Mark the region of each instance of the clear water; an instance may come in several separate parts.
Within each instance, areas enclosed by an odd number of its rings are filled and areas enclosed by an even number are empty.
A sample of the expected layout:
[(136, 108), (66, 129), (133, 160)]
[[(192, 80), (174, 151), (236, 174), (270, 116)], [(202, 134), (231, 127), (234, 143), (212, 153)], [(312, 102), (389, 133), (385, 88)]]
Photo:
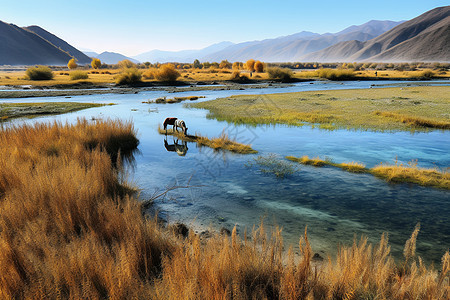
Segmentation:
[[(401, 258), (403, 246), (417, 223), (422, 224), (416, 252), (428, 261), (438, 263), (441, 257), (450, 246), (450, 192), (408, 184), (389, 184), (370, 175), (351, 174), (332, 167), (319, 168), (300, 166), (299, 172), (282, 180), (270, 175), (263, 174), (255, 167), (249, 168), (245, 164), (257, 155), (235, 155), (228, 153), (217, 153), (208, 148), (199, 148), (190, 142), (185, 157), (164, 148), (164, 136), (158, 134), (157, 129), (165, 117), (176, 116), (186, 121), (191, 134), (197, 132), (211, 137), (220, 135), (223, 130), (239, 141), (249, 143), (262, 155), (274, 153), (281, 158), (287, 155), (306, 155), (332, 158), (335, 162), (358, 161), (371, 167), (381, 162), (394, 162), (395, 158), (402, 162), (418, 159), (419, 166), (425, 167), (436, 166), (443, 168), (450, 167), (450, 133), (441, 131), (412, 134), (408, 132), (385, 133), (341, 130), (325, 131), (309, 127), (269, 126), (236, 126), (206, 118), (207, 111), (185, 108), (182, 103), (174, 104), (145, 104), (141, 102), (163, 96), (170, 97), (188, 95), (206, 96), (202, 101), (239, 94), (257, 94), (331, 89), (368, 88), (375, 82), (358, 82), (328, 83), (299, 83), (287, 88), (274, 88), (231, 91), (220, 90), (171, 94), (161, 91), (153, 91), (122, 95), (116, 94), (46, 98), (10, 99), (6, 102), (74, 101), (78, 102), (113, 103), (117, 105), (89, 109), (64, 115), (14, 121), (31, 123), (51, 120), (74, 121), (77, 117), (112, 118), (132, 120), (139, 135), (140, 143), (134, 166), (129, 171), (129, 179), (142, 189), (141, 198), (148, 199), (157, 191), (173, 184), (191, 186), (171, 192), (165, 199), (156, 200), (155, 208), (171, 222), (180, 221), (190, 225), (200, 232), (211, 227), (218, 229), (225, 227), (229, 229), (236, 225), (240, 232), (259, 224), (262, 218), (267, 226), (278, 225), (282, 227), (286, 244), (296, 245), (306, 225), (314, 252), (333, 255), (339, 243), (350, 244), (355, 235), (365, 234), (373, 242), (377, 242), (383, 232), (388, 232), (393, 254)], [(175, 142), (172, 137), (167, 136), (168, 145)]]

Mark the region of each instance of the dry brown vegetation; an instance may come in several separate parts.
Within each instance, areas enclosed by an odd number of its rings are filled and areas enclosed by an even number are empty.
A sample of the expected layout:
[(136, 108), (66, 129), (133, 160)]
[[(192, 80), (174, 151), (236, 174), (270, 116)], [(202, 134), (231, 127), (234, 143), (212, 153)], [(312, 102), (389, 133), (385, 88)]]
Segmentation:
[(445, 170), (442, 171), (436, 168), (419, 168), (417, 165), (417, 161), (411, 161), (406, 165), (397, 162), (394, 164), (380, 164), (371, 169), (371, 173), (376, 176), (383, 178), (391, 182), (410, 182), (426, 186), (433, 186), (448, 189), (450, 189), (450, 173)]
[(299, 242), (299, 256), (294, 255), (295, 249), (285, 252), (280, 229), (268, 234), (262, 225), (250, 233), (239, 236), (235, 227), (230, 237), (217, 235), (205, 240), (191, 232), (185, 240), (174, 235), (151, 218), (142, 215), (142, 206), (131, 194), (131, 190), (120, 178), (120, 158), (118, 152), (126, 157), (138, 144), (132, 124), (115, 121), (101, 121), (93, 124), (81, 119), (74, 125), (55, 123), (30, 126), (4, 127), (0, 129), (0, 257), (0, 298), (5, 299), (256, 299), (448, 299), (449, 289), (450, 253), (445, 253), (439, 270), (425, 266), (414, 252), (419, 228), (415, 229), (404, 250), (405, 261), (396, 266), (391, 256), (386, 235), (382, 235), (379, 245), (371, 246), (364, 237), (350, 247), (341, 246), (335, 259), (315, 260), (306, 232)]
[(314, 158), (310, 158), (307, 156), (303, 156), (298, 158), (293, 156), (286, 156), (286, 159), (306, 165), (311, 165), (317, 167), (322, 167), (327, 165), (340, 168), (346, 171), (356, 173), (369, 173), (373, 175), (384, 179), (390, 182), (406, 182), (419, 184), (425, 186), (429, 186), (447, 189), (450, 189), (450, 173), (446, 170), (440, 170), (436, 168), (419, 168), (417, 165), (417, 161), (412, 161), (405, 165), (396, 161), (395, 164), (384, 164), (382, 163), (370, 169), (366, 168), (364, 164), (358, 162), (340, 163), (336, 163), (329, 159), (323, 160), (318, 157)]
[(191, 234), (182, 247), (177, 249), (174, 255), (163, 260), (162, 277), (156, 281), (153, 298), (162, 299), (446, 299), (448, 295), (448, 274), (450, 267), (450, 256), (447, 251), (442, 260), (442, 268), (439, 272), (425, 266), (420, 258), (415, 258), (415, 244), (418, 227), (405, 245), (405, 261), (402, 267), (397, 267), (390, 255), (390, 249), (386, 235), (382, 235), (380, 243), (374, 246), (370, 245), (364, 237), (349, 247), (340, 247), (335, 262), (330, 258), (323, 262), (314, 261), (313, 254), (306, 232), (299, 242), (300, 257), (295, 257), (292, 247), (287, 254), (283, 251), (283, 243), (280, 229), (268, 237), (263, 226), (252, 232), (251, 237), (238, 238), (235, 227), (230, 237), (217, 236), (202, 242), (197, 235)]

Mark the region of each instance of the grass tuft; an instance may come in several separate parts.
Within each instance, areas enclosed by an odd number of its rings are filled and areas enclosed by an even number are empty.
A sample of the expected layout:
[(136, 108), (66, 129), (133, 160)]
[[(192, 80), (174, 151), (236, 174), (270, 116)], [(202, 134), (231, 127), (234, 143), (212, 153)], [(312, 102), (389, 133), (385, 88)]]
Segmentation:
[(358, 173), (365, 173), (367, 170), (364, 164), (357, 162), (351, 162), (347, 163), (343, 163), (336, 165), (339, 167), (349, 172)]
[(330, 162), (331, 161), (325, 160), (323, 160), (318, 157), (312, 158), (307, 157), (309, 156), (303, 156), (299, 158), (297, 158), (293, 156), (286, 156), (286, 159), (306, 165), (310, 165), (318, 167), (320, 167), (324, 166), (328, 164), (329, 166)]
[(356, 76), (353, 70), (347, 69), (321, 69), (316, 71), (318, 77), (336, 81), (343, 80), (353, 80)]
[(308, 156), (297, 157), (291, 156), (286, 156), (286, 159), (303, 164), (318, 167), (326, 166), (327, 165), (340, 168), (346, 171), (356, 173), (369, 173), (373, 175), (384, 179), (390, 182), (407, 182), (414, 183), (425, 186), (429, 186), (447, 189), (450, 189), (450, 173), (447, 171), (442, 171), (436, 168), (427, 169), (425, 168), (419, 168), (417, 165), (417, 161), (411, 161), (406, 166), (401, 163), (396, 162), (394, 165), (384, 164), (380, 164), (370, 169), (366, 168), (364, 164), (356, 162), (345, 163), (335, 163), (328, 159), (327, 160), (323, 160), (318, 157), (310, 159)]
[(70, 74), (70, 79), (73, 80), (88, 79), (89, 77), (87, 72), (78, 70), (80, 71), (71, 71)]
[(141, 82), (142, 75), (140, 71), (136, 68), (131, 67), (133, 68), (124, 68), (121, 72), (121, 73), (116, 76), (116, 83), (120, 85), (131, 84), (133, 84)]
[(27, 79), (32, 80), (52, 80), (54, 76), (53, 72), (52, 71), (49, 67), (39, 65), (41, 66), (29, 67), (26, 71), (26, 75)]
[(267, 67), (267, 71), (269, 79), (275, 79), (280, 80), (283, 82), (287, 82), (291, 81), (293, 76), (293, 72), (290, 69), (286, 68), (273, 67), (269, 67), (268, 69)]
[(381, 163), (370, 170), (371, 173), (376, 176), (384, 179), (390, 182), (410, 182), (425, 186), (432, 186), (446, 189), (450, 189), (450, 173), (447, 171), (441, 171), (436, 168), (419, 168), (417, 165), (417, 161), (411, 161), (406, 165), (397, 162), (393, 165), (389, 164), (383, 164)]
[[(191, 142), (196, 142), (198, 146), (206, 146), (211, 148), (215, 150), (226, 150), (234, 153), (245, 154), (250, 154), (257, 153), (257, 150), (252, 149), (251, 145), (242, 144), (230, 139), (227, 134), (223, 132), (219, 137), (215, 138), (210, 138), (199, 135), (186, 135), (182, 132), (171, 129), (167, 129), (167, 135), (173, 135), (180, 139), (184, 141)], [(162, 128), (158, 126), (158, 132), (161, 134), (166, 134), (166, 131)]]

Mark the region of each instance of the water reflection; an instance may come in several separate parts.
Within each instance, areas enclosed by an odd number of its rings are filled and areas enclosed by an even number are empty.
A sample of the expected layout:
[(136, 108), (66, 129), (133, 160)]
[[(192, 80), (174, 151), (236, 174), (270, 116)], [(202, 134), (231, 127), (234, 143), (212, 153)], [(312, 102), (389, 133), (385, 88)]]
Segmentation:
[(188, 150), (187, 143), (186, 141), (181, 141), (180, 145), (179, 143), (179, 139), (177, 139), (173, 138), (173, 144), (168, 144), (167, 139), (167, 135), (164, 140), (164, 145), (166, 150), (170, 152), (175, 152), (180, 156), (185, 156)]
[[(230, 229), (237, 225), (241, 232), (260, 222), (260, 217), (266, 215), (266, 226), (277, 224), (283, 228), (283, 234), (286, 244), (296, 244), (306, 225), (314, 251), (326, 255), (334, 252), (338, 243), (352, 244), (354, 235), (367, 235), (370, 241), (377, 243), (382, 232), (388, 232), (393, 254), (401, 259), (403, 246), (417, 223), (422, 223), (418, 239), (417, 254), (438, 264), (443, 254), (450, 246), (450, 218), (449, 191), (423, 187), (410, 184), (390, 184), (368, 174), (357, 175), (334, 168), (316, 168), (309, 166), (300, 166), (301, 170), (282, 181), (272, 176), (262, 176), (258, 170), (244, 167), (252, 155), (239, 155), (198, 146), (194, 143), (189, 144), (189, 155), (178, 156), (164, 146), (185, 145), (168, 137), (166, 142), (157, 130), (165, 116), (176, 116), (186, 121), (192, 131), (208, 137), (219, 136), (225, 130), (229, 137), (243, 143), (248, 143), (262, 155), (274, 152), (281, 157), (288, 155), (329, 157), (337, 162), (358, 161), (370, 168), (382, 162), (394, 163), (396, 156), (399, 162), (406, 163), (412, 159), (419, 159), (419, 167), (434, 167), (445, 168), (450, 165), (450, 131), (411, 132), (373, 132), (340, 130), (326, 131), (309, 126), (293, 127), (282, 125), (253, 127), (233, 124), (206, 118), (207, 111), (187, 108), (181, 103), (166, 105), (141, 103), (146, 100), (170, 95), (162, 91), (144, 91), (137, 94), (118, 94), (65, 97), (11, 99), (7, 102), (18, 102), (67, 101), (93, 103), (114, 103), (118, 105), (98, 107), (58, 116), (48, 116), (31, 120), (25, 119), (13, 121), (14, 124), (31, 123), (53, 120), (76, 122), (78, 117), (107, 117), (131, 120), (138, 132), (140, 155), (136, 155), (135, 168), (129, 179), (142, 189), (141, 199), (150, 199), (158, 191), (175, 181), (177, 185), (187, 185), (186, 180), (194, 174), (190, 182), (195, 188), (173, 190), (169, 196), (177, 201), (156, 200), (154, 208), (166, 216), (169, 221), (180, 221), (198, 228), (199, 232), (212, 225), (217, 229), (224, 227)], [(207, 91), (174, 93), (169, 96), (207, 96), (195, 101), (205, 101), (237, 94), (263, 94), (334, 89), (369, 88), (371, 84), (379, 84), (384, 82), (338, 82), (299, 83), (287, 88), (250, 89), (235, 91)], [(417, 84), (414, 82), (399, 82), (385, 81), (390, 84)]]

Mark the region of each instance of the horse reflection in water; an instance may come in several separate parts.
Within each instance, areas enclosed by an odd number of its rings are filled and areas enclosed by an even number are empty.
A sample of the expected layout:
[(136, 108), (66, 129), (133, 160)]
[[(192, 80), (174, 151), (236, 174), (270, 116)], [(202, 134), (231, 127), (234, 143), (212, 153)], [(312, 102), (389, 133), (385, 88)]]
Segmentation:
[(166, 138), (164, 141), (164, 145), (167, 151), (171, 152), (175, 152), (180, 156), (185, 156), (188, 150), (187, 143), (186, 141), (181, 141), (181, 144), (178, 143), (178, 139), (176, 140), (174, 140), (174, 144), (169, 145)]

